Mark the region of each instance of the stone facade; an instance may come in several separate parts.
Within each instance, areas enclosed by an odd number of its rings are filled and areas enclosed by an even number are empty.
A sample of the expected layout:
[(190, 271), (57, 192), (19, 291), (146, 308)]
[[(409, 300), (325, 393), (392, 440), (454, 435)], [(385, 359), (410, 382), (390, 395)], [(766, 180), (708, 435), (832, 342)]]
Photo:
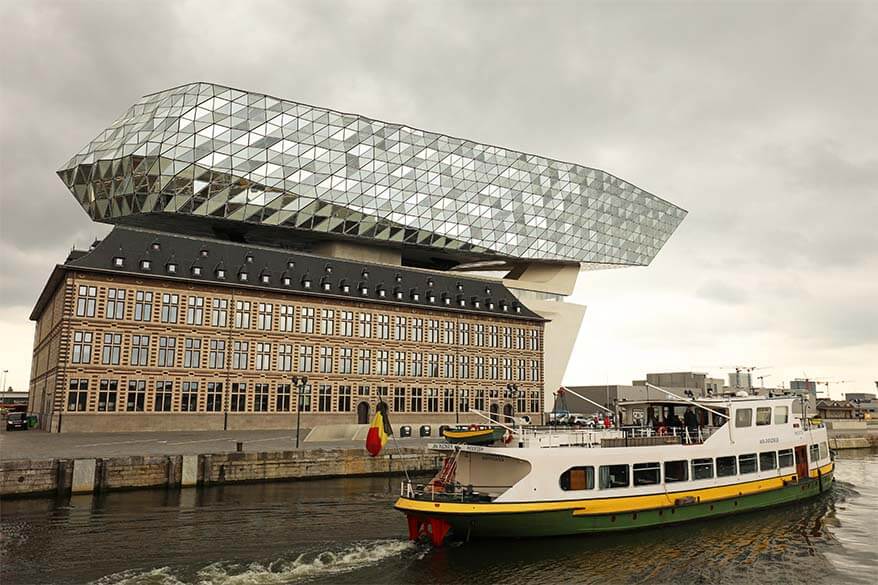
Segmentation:
[(131, 275), (69, 270), (37, 318), (29, 411), (39, 414), (42, 428), (53, 431), (212, 430), (221, 429), (294, 428), (298, 389), (292, 377), (309, 379), (301, 389), (301, 426), (362, 422), (371, 417), (380, 398), (388, 403), (394, 422), (482, 421), (469, 412), (470, 408), (539, 418), (543, 408), (543, 321), (399, 305), (310, 296)]

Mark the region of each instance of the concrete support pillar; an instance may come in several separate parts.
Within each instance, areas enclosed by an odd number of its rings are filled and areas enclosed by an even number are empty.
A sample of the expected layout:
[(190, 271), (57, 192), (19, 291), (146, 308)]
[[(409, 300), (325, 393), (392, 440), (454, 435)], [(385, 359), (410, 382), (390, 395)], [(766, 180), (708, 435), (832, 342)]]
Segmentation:
[(193, 487), (197, 485), (198, 479), (198, 455), (182, 455), (181, 487)]
[(94, 491), (95, 483), (96, 459), (75, 459), (73, 466), (73, 476), (71, 490), (73, 494), (80, 494), (91, 493)]

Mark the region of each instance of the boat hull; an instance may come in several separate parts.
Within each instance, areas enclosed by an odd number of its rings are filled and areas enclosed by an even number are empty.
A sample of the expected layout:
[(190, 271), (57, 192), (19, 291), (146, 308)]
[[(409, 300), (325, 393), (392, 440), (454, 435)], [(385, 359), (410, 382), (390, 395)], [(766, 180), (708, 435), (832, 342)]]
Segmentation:
[(395, 506), (409, 516), (409, 525), (422, 521), (441, 522), (449, 527), (452, 535), (457, 538), (468, 539), (491, 538), (513, 538), (601, 533), (652, 527), (715, 517), (779, 506), (815, 496), (831, 488), (833, 478), (831, 466), (827, 472), (807, 480), (790, 482), (779, 488), (730, 498), (635, 511), (598, 514), (582, 514), (571, 508), (545, 511), (450, 513), (410, 509), (404, 497), (399, 500)]

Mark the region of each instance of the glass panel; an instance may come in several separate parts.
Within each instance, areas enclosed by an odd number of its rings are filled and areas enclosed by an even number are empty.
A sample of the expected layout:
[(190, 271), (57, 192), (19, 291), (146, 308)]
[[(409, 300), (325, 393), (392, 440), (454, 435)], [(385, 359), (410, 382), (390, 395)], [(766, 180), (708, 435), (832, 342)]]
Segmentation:
[(786, 424), (788, 421), (788, 406), (776, 406), (774, 409), (774, 424)]
[(608, 489), (628, 487), (630, 483), (629, 471), (629, 467), (626, 463), (625, 465), (618, 465), (600, 466), (599, 471), (599, 483), (601, 489)]
[(676, 461), (666, 461), (664, 464), (664, 468), (665, 482), (669, 483), (674, 482), (686, 481), (688, 478), (688, 462), (685, 460), (678, 460)]
[(771, 414), (772, 412), (771, 407), (761, 407), (757, 408), (756, 415), (756, 425), (758, 426), (767, 425), (771, 424)]
[(560, 486), (563, 491), (572, 491), (590, 489), (594, 489), (594, 469), (591, 465), (586, 467), (576, 467), (569, 469), (562, 474), (560, 478)]
[(778, 460), (780, 468), (793, 467), (794, 463), (793, 453), (792, 449), (786, 449), (778, 452)]
[(764, 452), (760, 453), (759, 458), (759, 466), (761, 471), (765, 471), (770, 470), (777, 469), (777, 453), (773, 451), (768, 452)]
[(744, 454), (739, 456), (739, 474), (755, 473), (757, 470), (757, 455), (754, 453), (750, 454)]
[(721, 457), (716, 459), (716, 469), (717, 477), (736, 476), (736, 459), (733, 455), (728, 457)]
[(652, 485), (660, 483), (660, 464), (657, 462), (650, 462), (648, 463), (638, 463), (633, 465), (634, 486), (647, 485)]
[(712, 459), (708, 458), (703, 458), (701, 459), (694, 459), (692, 462), (692, 470), (693, 480), (708, 479), (712, 479), (714, 476), (714, 464)]
[(752, 409), (746, 408), (748, 409), (737, 409), (735, 415), (735, 427), (748, 427), (752, 425)]

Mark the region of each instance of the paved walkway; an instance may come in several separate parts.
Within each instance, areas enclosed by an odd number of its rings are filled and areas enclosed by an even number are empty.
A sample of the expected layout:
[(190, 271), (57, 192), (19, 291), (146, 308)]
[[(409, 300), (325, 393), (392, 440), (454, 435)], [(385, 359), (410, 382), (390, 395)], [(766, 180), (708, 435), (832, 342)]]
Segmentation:
[[(0, 460), (26, 459), (84, 458), (142, 455), (182, 455), (229, 452), (235, 451), (237, 442), (244, 442), (244, 452), (295, 450), (296, 435), (294, 430), (154, 432), (100, 433), (50, 433), (31, 430), (0, 433)], [(300, 446), (304, 449), (331, 448), (364, 448), (364, 441), (336, 441), (314, 442), (305, 441), (309, 431), (302, 428)], [(404, 438), (398, 440), (401, 447), (423, 446), (437, 439)], [(393, 449), (392, 442), (387, 445)]]

